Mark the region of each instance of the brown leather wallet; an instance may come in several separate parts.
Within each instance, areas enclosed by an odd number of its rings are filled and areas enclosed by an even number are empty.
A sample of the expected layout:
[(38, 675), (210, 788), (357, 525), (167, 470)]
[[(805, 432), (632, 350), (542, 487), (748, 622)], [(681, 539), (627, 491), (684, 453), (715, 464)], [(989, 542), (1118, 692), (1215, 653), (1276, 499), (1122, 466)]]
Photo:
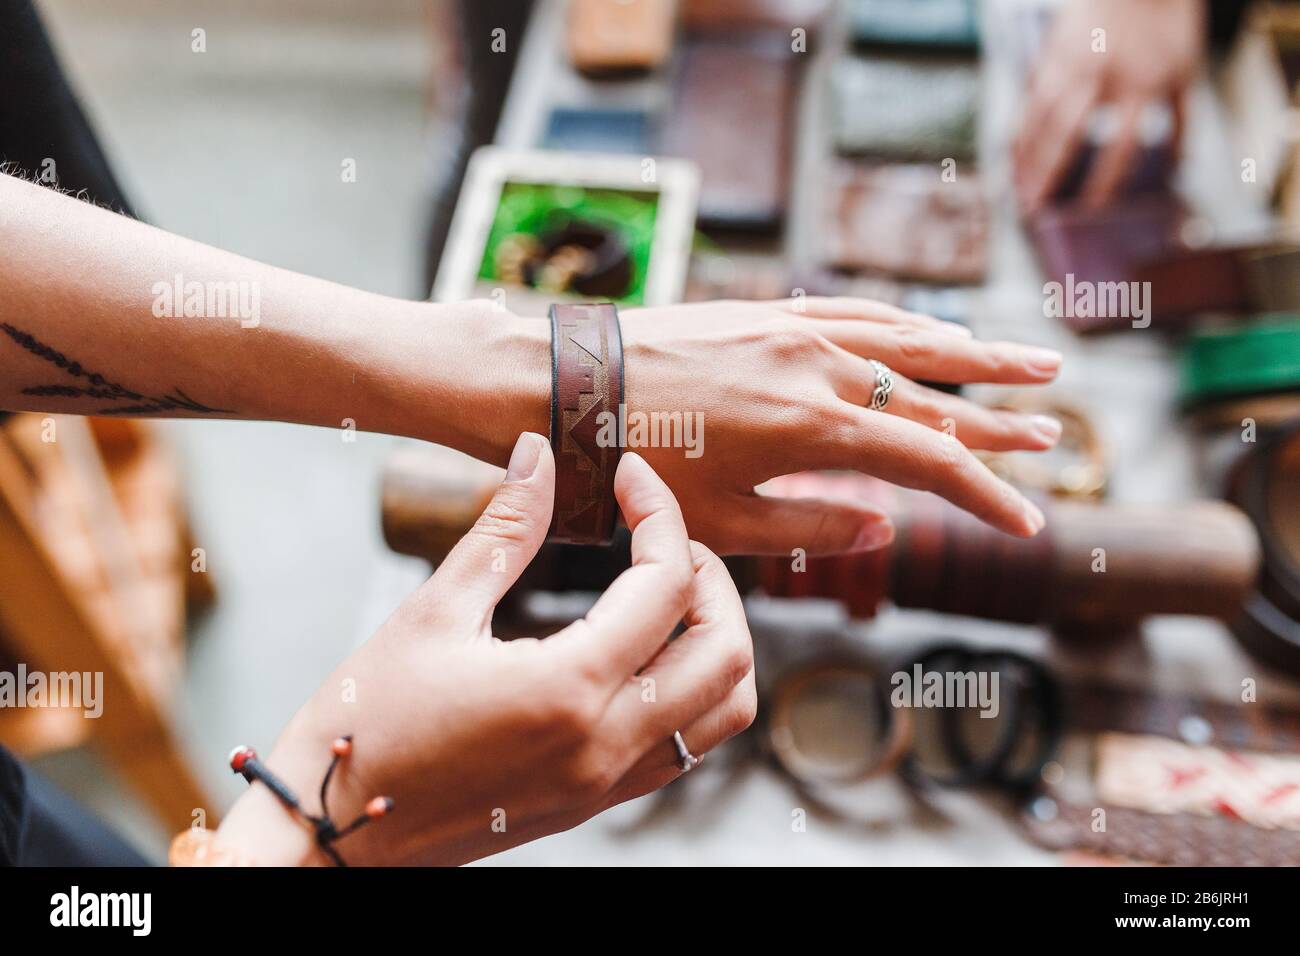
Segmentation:
[(612, 540), (619, 512), (614, 495), (614, 480), (621, 452), (618, 423), (624, 400), (624, 375), (621, 336), (616, 307), (612, 304), (554, 304), (549, 311), (552, 330), (552, 391), (550, 436), (556, 464), (556, 496), (549, 538), (553, 541), (577, 544), (607, 544)]
[[(794, 94), (801, 65), (799, 56), (791, 52), (788, 34), (762, 32), (738, 37), (709, 34), (687, 36), (676, 58), (672, 122), (663, 125), (662, 146), (664, 154), (691, 159), (700, 166), (702, 178), (698, 220), (706, 227), (773, 232), (778, 230), (786, 211), (794, 124)], [(722, 136), (718, 133), (743, 118), (744, 135)]]

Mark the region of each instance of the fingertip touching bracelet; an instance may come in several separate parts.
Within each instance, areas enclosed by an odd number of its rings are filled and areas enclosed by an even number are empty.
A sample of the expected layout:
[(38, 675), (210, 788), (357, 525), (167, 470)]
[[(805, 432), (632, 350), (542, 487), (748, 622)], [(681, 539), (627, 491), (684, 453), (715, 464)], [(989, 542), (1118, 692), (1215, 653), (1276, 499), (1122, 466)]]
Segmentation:
[(230, 764), (233, 771), (242, 775), (250, 784), (260, 780), (286, 808), (310, 824), (313, 828), (317, 845), (336, 866), (342, 867), (348, 865), (332, 845), (338, 840), (354, 832), (362, 826), (391, 812), (395, 803), (390, 797), (378, 796), (367, 802), (363, 811), (352, 822), (340, 828), (328, 814), (328, 787), (337, 767), (352, 751), (352, 737), (347, 735), (335, 739), (331, 744), (332, 760), (321, 783), (319, 795), (322, 810), (319, 816), (307, 813), (294, 793), (260, 761), (255, 751), (247, 746), (236, 747), (231, 753)]
[(550, 438), (556, 465), (556, 496), (549, 537), (554, 542), (578, 544), (608, 544), (613, 538), (619, 512), (614, 494), (614, 480), (622, 450), (620, 423), (625, 402), (623, 352), (617, 308), (611, 303), (596, 304), (554, 304), (550, 310), (552, 337), (552, 381)]

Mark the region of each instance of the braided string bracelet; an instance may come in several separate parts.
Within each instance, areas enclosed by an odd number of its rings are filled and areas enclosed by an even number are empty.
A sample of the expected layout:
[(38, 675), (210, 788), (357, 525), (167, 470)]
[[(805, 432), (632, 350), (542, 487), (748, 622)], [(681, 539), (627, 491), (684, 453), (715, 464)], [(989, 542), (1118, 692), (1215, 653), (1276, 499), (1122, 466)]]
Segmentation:
[(312, 826), (317, 844), (336, 866), (345, 867), (346, 863), (333, 844), (366, 824), (391, 812), (395, 803), (390, 797), (378, 796), (367, 802), (362, 812), (352, 822), (340, 828), (330, 816), (328, 808), (328, 787), (337, 767), (352, 751), (352, 736), (346, 735), (335, 739), (331, 744), (332, 760), (321, 783), (319, 797), (322, 810), (319, 816), (308, 813), (294, 793), (258, 759), (256, 752), (251, 747), (239, 746), (233, 750), (230, 757), (231, 770), (242, 775), (251, 785), (255, 780), (263, 783), (286, 808)]

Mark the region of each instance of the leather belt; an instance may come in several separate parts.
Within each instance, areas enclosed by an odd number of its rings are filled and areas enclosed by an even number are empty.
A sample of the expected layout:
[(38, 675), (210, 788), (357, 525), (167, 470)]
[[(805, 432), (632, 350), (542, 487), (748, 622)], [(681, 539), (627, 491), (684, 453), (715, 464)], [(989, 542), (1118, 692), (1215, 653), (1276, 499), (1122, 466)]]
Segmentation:
[(614, 496), (614, 480), (621, 453), (619, 421), (625, 401), (622, 343), (617, 311), (613, 303), (598, 304), (559, 304), (551, 306), (552, 348), (552, 391), (550, 436), (556, 464), (556, 497), (550, 533), (551, 541), (576, 544), (607, 544), (612, 540), (619, 512)]

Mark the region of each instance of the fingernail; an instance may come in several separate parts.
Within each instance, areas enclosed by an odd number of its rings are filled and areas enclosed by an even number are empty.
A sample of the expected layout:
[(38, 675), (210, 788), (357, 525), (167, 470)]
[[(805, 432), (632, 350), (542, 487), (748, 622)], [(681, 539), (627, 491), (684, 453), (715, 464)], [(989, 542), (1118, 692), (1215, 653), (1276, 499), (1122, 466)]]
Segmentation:
[(1031, 419), (1031, 426), (1035, 433), (1044, 441), (1054, 445), (1059, 439), (1062, 433), (1062, 423), (1058, 420), (1046, 415), (1034, 415)]
[(533, 433), (526, 432), (521, 434), (513, 450), (506, 472), (505, 481), (510, 482), (527, 480), (534, 472), (540, 457), (542, 437)]
[(872, 521), (860, 529), (850, 549), (851, 552), (873, 551), (888, 546), (894, 540), (894, 527), (890, 521)]
[(1060, 367), (1062, 360), (1062, 354), (1054, 350), (1032, 347), (1024, 347), (1022, 353), (1025, 363), (1031, 370), (1042, 373), (1055, 373)]
[(941, 320), (942, 331), (951, 335), (964, 338), (972, 338), (973, 334), (972, 330), (966, 326), (959, 323), (943, 320)]
[(1033, 535), (1035, 535), (1045, 527), (1046, 521), (1042, 511), (1032, 502), (1025, 498), (1024, 509), (1024, 514)]

